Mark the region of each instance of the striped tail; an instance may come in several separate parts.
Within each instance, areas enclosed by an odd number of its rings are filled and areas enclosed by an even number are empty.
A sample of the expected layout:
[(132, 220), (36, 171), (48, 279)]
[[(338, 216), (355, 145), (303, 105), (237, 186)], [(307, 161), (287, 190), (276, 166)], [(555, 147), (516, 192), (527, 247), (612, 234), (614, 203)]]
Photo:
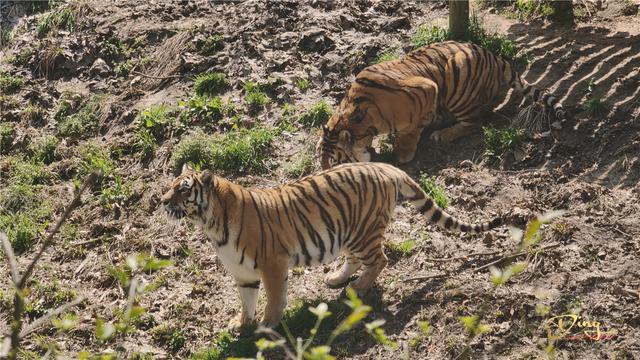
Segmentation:
[(552, 109), (557, 120), (551, 124), (552, 127), (559, 130), (563, 128), (563, 124), (567, 121), (567, 113), (563, 106), (555, 95), (545, 91), (544, 92), (529, 84), (521, 78), (519, 74), (514, 75), (510, 86), (521, 92), (523, 96), (530, 98), (534, 102), (541, 102), (548, 108)]
[(399, 187), (400, 192), (405, 199), (411, 201), (414, 206), (429, 219), (440, 227), (447, 230), (473, 233), (477, 233), (489, 230), (497, 227), (503, 224), (503, 219), (498, 217), (488, 222), (477, 224), (471, 224), (465, 223), (453, 217), (440, 208), (406, 173), (405, 177)]

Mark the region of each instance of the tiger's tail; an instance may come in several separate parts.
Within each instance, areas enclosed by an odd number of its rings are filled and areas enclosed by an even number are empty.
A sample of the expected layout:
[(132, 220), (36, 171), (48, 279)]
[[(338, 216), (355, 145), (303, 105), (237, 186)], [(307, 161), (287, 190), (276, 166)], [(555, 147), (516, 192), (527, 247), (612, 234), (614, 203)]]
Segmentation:
[(567, 120), (567, 112), (556, 96), (546, 91), (542, 91), (524, 80), (521, 77), (515, 70), (512, 70), (511, 79), (509, 86), (514, 88), (524, 96), (530, 98), (535, 103), (541, 101), (547, 108), (552, 109), (556, 119), (551, 125), (554, 128), (559, 130), (562, 129)]
[(503, 224), (503, 218), (497, 217), (491, 221), (479, 224), (469, 224), (461, 221), (450, 215), (440, 208), (420, 187), (416, 182), (407, 175), (405, 173), (403, 179), (400, 180), (399, 187), (399, 192), (405, 199), (410, 201), (420, 212), (440, 227), (447, 230), (474, 233), (483, 232), (497, 227)]

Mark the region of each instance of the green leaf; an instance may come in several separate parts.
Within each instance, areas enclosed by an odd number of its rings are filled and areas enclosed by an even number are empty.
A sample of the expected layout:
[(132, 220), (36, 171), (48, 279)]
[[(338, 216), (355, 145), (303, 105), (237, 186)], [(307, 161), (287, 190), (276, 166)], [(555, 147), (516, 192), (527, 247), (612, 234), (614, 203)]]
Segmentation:
[(332, 349), (328, 346), (318, 346), (310, 349), (310, 352), (306, 352), (303, 357), (307, 360), (334, 360), (335, 358), (334, 356), (330, 355), (330, 350)]
[(109, 323), (105, 323), (102, 319), (98, 318), (96, 321), (96, 326), (95, 333), (97, 338), (101, 341), (105, 341), (109, 339), (115, 335), (115, 328), (113, 324)]
[(281, 347), (285, 344), (285, 340), (281, 339), (276, 341), (272, 341), (264, 338), (262, 338), (255, 342), (255, 343), (258, 348), (260, 351), (272, 349), (277, 347)]
[(53, 326), (57, 329), (64, 332), (72, 330), (77, 324), (77, 316), (74, 314), (66, 314), (65, 316), (61, 318), (57, 317), (52, 318), (51, 321)]
[(473, 337), (477, 336), (490, 330), (490, 327), (487, 325), (481, 324), (478, 316), (474, 315), (472, 316), (463, 316), (459, 318), (466, 330)]

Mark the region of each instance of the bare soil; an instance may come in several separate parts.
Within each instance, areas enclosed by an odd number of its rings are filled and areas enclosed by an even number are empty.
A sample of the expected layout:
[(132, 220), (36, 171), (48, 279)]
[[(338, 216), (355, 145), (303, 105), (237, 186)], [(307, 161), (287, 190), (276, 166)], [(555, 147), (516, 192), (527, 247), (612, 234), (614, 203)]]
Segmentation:
[[(476, 236), (446, 233), (428, 224), (409, 207), (399, 206), (387, 236), (390, 242), (419, 239), (417, 247), (408, 255), (390, 254), (391, 261), (366, 301), (375, 305), (372, 318), (385, 318), (387, 334), (401, 346), (395, 350), (378, 345), (360, 327), (335, 341), (334, 352), (339, 358), (436, 359), (459, 358), (468, 343), (470, 350), (461, 357), (514, 359), (543, 357), (547, 336), (545, 323), (549, 317), (574, 312), (616, 334), (611, 340), (563, 339), (555, 343), (557, 357), (567, 359), (632, 359), (640, 357), (640, 30), (640, 16), (614, 11), (616, 3), (608, 2), (572, 28), (542, 22), (522, 23), (485, 10), (481, 13), (488, 27), (510, 37), (530, 58), (523, 76), (529, 81), (558, 95), (573, 117), (557, 143), (550, 137), (528, 137), (523, 145), (524, 157), (503, 167), (483, 160), (484, 144), (480, 132), (451, 144), (432, 143), (425, 135), (416, 160), (403, 168), (416, 178), (423, 170), (435, 176), (452, 200), (447, 212), (474, 222), (501, 213), (520, 228), (532, 217), (552, 209), (569, 209), (555, 224), (544, 228), (541, 245), (560, 245), (531, 257), (528, 269), (501, 288), (491, 284), (489, 270), (474, 270), (515, 250), (507, 228)], [(140, 110), (158, 103), (177, 104), (191, 89), (193, 76), (206, 71), (223, 71), (232, 84), (223, 96), (242, 105), (242, 82), (272, 77), (284, 80), (267, 109), (256, 115), (242, 115), (241, 123), (276, 124), (284, 102), (308, 107), (321, 98), (337, 105), (355, 75), (388, 47), (410, 48), (410, 36), (421, 23), (443, 23), (448, 11), (442, 2), (348, 1), (268, 2), (130, 1), (88, 1), (88, 11), (78, 18), (79, 28), (37, 39), (34, 26), (43, 13), (22, 16), (18, 9), (10, 15), (16, 36), (12, 44), (1, 50), (1, 69), (28, 79), (15, 98), (23, 109), (28, 102), (38, 104), (48, 111), (45, 125), (34, 125), (20, 119), (19, 110), (1, 110), (2, 121), (18, 122), (18, 131), (8, 155), (26, 154), (29, 139), (56, 132), (53, 111), (63, 91), (108, 94), (108, 110), (100, 117), (99, 134), (90, 140), (112, 148), (133, 149), (133, 121)], [(49, 250), (33, 276), (40, 284), (56, 281), (88, 299), (76, 310), (80, 323), (74, 331), (62, 335), (48, 325), (26, 339), (26, 348), (43, 356), (42, 342), (54, 342), (63, 357), (75, 357), (81, 349), (96, 352), (123, 346), (128, 353), (145, 352), (156, 358), (184, 358), (213, 342), (241, 307), (232, 279), (217, 262), (215, 251), (202, 234), (186, 224), (170, 224), (158, 206), (159, 197), (173, 177), (169, 159), (178, 138), (163, 139), (153, 159), (145, 163), (127, 151), (116, 159), (117, 173), (132, 191), (121, 209), (108, 210), (92, 194), (71, 218), (79, 232)], [(121, 264), (129, 253), (142, 252), (174, 261), (174, 266), (144, 278), (149, 282), (162, 278), (158, 289), (141, 297), (139, 304), (145, 308), (152, 324), (127, 335), (126, 340), (99, 345), (94, 336), (95, 316), (114, 321), (127, 296), (106, 272), (106, 267)], [(301, 129), (298, 133), (281, 136), (273, 153), (277, 165), (267, 175), (247, 175), (234, 179), (255, 186), (270, 186), (290, 180), (282, 170), (298, 152), (308, 152), (319, 136), (318, 129)], [(323, 275), (338, 263), (291, 273), (289, 300), (341, 302), (341, 289), (328, 289), (322, 281)], [(55, 200), (56, 215), (71, 196), (69, 168), (77, 154), (78, 142), (61, 141), (62, 158), (47, 167), (55, 176), (47, 196)], [(153, 59), (124, 77), (113, 74), (118, 59), (110, 58), (104, 49), (112, 37), (131, 45), (138, 39), (140, 55)], [(522, 97), (510, 94), (493, 113), (487, 112), (486, 124), (504, 124), (517, 115)], [(154, 333), (153, 326), (165, 324), (185, 331), (185, 346), (173, 353)], [(580, 106), (586, 101), (587, 81), (592, 79), (595, 95), (611, 105), (605, 117), (591, 118)], [(470, 341), (458, 317), (477, 314), (492, 330)], [(225, 47), (212, 55), (202, 56), (196, 49), (207, 34), (222, 34)], [(3, 60), (26, 48), (36, 49), (36, 55), (26, 65), (14, 66)], [(419, 320), (428, 320), (434, 331), (414, 347), (408, 345), (419, 334)], [(2, 306), (0, 332), (5, 333), (9, 323), (8, 307)], [(294, 85), (299, 76), (311, 80), (310, 90), (303, 92)], [(101, 57), (109, 67), (102, 73), (91, 67)], [(51, 59), (44, 56), (48, 45), (63, 49)], [(535, 310), (537, 303), (551, 307), (548, 315), (540, 316)], [(24, 268), (32, 253), (20, 255), (18, 264)], [(1, 281), (5, 295), (10, 290), (9, 275)], [(494, 255), (462, 257), (492, 250)], [(410, 277), (444, 275), (417, 281)], [(445, 262), (433, 259), (464, 257)]]

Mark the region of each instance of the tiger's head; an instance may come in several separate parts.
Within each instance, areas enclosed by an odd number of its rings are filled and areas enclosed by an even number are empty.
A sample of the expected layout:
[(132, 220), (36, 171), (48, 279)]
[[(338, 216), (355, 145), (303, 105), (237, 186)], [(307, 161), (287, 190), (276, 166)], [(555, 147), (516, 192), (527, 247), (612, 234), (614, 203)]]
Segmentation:
[(170, 188), (161, 198), (161, 202), (168, 215), (171, 219), (179, 220), (186, 217), (192, 220), (202, 219), (204, 210), (206, 210), (208, 203), (205, 186), (210, 186), (213, 179), (213, 175), (209, 171), (197, 172), (185, 164), (182, 168), (182, 173), (172, 183)]
[(327, 125), (323, 125), (323, 134), (316, 147), (316, 151), (320, 159), (322, 169), (327, 169), (339, 164), (351, 162), (366, 162), (370, 161), (374, 151), (371, 145), (373, 138), (377, 133), (376, 129), (372, 127), (367, 118), (367, 112), (362, 106), (358, 106), (358, 102), (346, 97), (341, 103), (332, 116)]

